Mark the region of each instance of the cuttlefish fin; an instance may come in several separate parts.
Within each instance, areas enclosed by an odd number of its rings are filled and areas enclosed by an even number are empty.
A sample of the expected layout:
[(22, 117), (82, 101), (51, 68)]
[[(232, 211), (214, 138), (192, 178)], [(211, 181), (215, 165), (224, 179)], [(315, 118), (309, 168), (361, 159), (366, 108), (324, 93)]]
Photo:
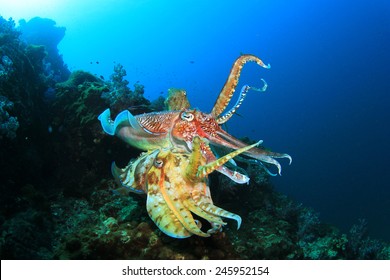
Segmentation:
[(120, 168), (113, 162), (111, 166), (111, 171), (114, 178), (119, 186), (126, 188), (130, 191), (140, 194), (146, 192), (146, 175), (148, 171), (151, 167), (154, 161), (156, 155), (158, 154), (159, 150), (155, 150), (143, 153), (135, 160), (131, 160), (128, 165), (124, 168)]
[(98, 119), (101, 123), (102, 127), (104, 131), (105, 132), (110, 135), (115, 135), (120, 127), (126, 126), (130, 126), (131, 127), (136, 131), (142, 132), (141, 131), (145, 132), (136, 119), (128, 110), (123, 111), (117, 115), (114, 121), (111, 118), (110, 113), (110, 109), (108, 108), (98, 116)]
[(103, 129), (107, 134), (112, 135), (116, 135), (124, 141), (134, 147), (138, 148), (142, 150), (147, 150), (159, 148), (169, 145), (169, 140), (166, 136), (166, 132), (159, 133), (155, 133), (147, 129), (141, 125), (137, 118), (133, 115), (127, 110), (123, 111), (117, 115), (114, 121), (110, 118), (110, 109), (106, 109), (103, 113), (100, 114), (98, 118), (100, 121)]
[(138, 187), (134, 180), (134, 177), (129, 174), (133, 173), (131, 171), (132, 166), (130, 164), (126, 167), (122, 169), (116, 166), (115, 162), (113, 162), (111, 166), (111, 171), (114, 178), (117, 183), (120, 187), (121, 188), (117, 190), (117, 192), (126, 194), (126, 189), (128, 194), (128, 192), (133, 192), (139, 194), (145, 193), (143, 189), (138, 188)]

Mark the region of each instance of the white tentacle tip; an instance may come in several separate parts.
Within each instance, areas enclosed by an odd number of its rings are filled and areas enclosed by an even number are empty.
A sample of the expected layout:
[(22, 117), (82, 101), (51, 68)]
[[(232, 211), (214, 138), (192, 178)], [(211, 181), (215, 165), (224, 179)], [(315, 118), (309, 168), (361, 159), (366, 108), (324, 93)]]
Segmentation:
[(259, 140), (256, 144), (256, 146), (258, 146), (262, 144), (263, 142), (263, 140)]
[(290, 155), (286, 154), (285, 153), (285, 158), (289, 159), (289, 165), (291, 165), (292, 161), (292, 157)]
[(241, 225), (242, 220), (240, 216), (236, 215), (236, 217), (234, 218), (237, 222), (237, 229), (238, 231)]

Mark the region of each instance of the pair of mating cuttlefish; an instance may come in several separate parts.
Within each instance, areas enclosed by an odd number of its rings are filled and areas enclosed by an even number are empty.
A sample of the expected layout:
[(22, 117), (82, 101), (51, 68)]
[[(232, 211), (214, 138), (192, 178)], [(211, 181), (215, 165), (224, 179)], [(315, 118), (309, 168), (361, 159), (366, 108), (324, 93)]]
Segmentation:
[[(279, 175), (282, 167), (274, 158), (287, 158), (291, 161), (291, 157), (287, 154), (276, 153), (256, 147), (261, 141), (249, 146), (230, 135), (219, 126), (229, 120), (241, 104), (249, 90), (265, 91), (267, 86), (263, 79), (264, 86), (260, 89), (244, 85), (235, 105), (226, 113), (222, 114), (228, 106), (236, 88), (243, 65), (248, 61), (252, 61), (267, 69), (270, 65), (265, 65), (258, 57), (251, 55), (242, 55), (236, 60), (210, 114), (191, 108), (184, 90), (171, 89), (166, 101), (167, 111), (148, 113), (134, 116), (127, 110), (120, 113), (113, 121), (110, 117), (110, 109), (105, 110), (98, 118), (105, 132), (110, 135), (116, 135), (130, 145), (145, 151), (136, 159), (131, 161), (125, 168), (120, 169), (113, 162), (112, 167), (113, 175), (119, 184), (130, 191), (137, 193), (147, 193), (146, 205), (148, 214), (161, 231), (172, 237), (179, 238), (185, 238), (195, 234), (206, 238), (226, 224), (220, 217), (233, 219), (237, 221), (239, 229), (241, 222), (241, 217), (214, 205), (210, 193), (207, 176), (215, 170), (227, 176), (235, 182), (243, 184), (250, 180), (247, 176), (231, 169), (224, 165), (238, 155), (243, 154), (250, 157), (263, 166), (270, 175), (274, 175), (261, 162), (276, 165)], [(220, 147), (235, 150), (217, 159), (212, 149), (214, 147)], [(202, 226), (199, 220), (195, 220), (192, 213), (208, 221), (211, 226), (206, 232), (202, 231)]]

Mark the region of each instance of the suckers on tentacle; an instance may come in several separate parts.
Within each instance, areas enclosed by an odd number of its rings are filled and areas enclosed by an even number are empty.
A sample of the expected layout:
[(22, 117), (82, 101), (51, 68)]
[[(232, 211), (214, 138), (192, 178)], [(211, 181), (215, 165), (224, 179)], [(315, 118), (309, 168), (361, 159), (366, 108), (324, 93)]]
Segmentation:
[(231, 71), (215, 103), (210, 114), (216, 118), (225, 110), (229, 103), (233, 95), (239, 79), (244, 64), (250, 61), (256, 62), (259, 65), (264, 68), (269, 69), (271, 65), (265, 65), (262, 60), (257, 57), (253, 55), (242, 55), (235, 61), (231, 69)]

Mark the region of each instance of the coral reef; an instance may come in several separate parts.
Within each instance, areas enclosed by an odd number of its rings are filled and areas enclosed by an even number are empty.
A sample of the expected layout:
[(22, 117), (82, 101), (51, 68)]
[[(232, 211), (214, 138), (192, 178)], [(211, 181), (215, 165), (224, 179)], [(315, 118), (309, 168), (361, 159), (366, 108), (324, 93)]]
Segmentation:
[[(46, 129), (44, 122), (45, 116), (45, 110), (43, 110), (45, 106), (42, 96), (47, 88), (47, 84), (54, 82), (42, 72), (45, 67), (44, 59), (46, 55), (44, 47), (28, 45), (19, 40), (20, 32), (15, 29), (15, 24), (11, 19), (7, 21), (0, 16), (0, 59), (0, 96), (6, 97), (9, 101), (13, 103), (13, 116), (17, 118), (19, 125), (18, 134), (25, 138), (33, 130)], [(36, 113), (41, 109), (40, 114)]]
[(45, 57), (45, 74), (57, 82), (65, 81), (69, 76), (70, 72), (64, 63), (62, 57), (59, 53), (57, 46), (65, 35), (66, 27), (57, 27), (55, 21), (46, 18), (34, 17), (27, 22), (24, 20), (19, 20), (19, 30), (21, 33), (21, 39), (28, 44), (34, 46), (44, 46), (47, 55)]
[(143, 113), (150, 106), (150, 102), (143, 96), (144, 92), (144, 86), (138, 83), (138, 82), (134, 84), (134, 92), (127, 86), (130, 83), (124, 78), (127, 74), (122, 64), (116, 64), (114, 67), (114, 73), (110, 76), (110, 80), (108, 84), (109, 90), (102, 93), (101, 97), (106, 100), (107, 104), (116, 114), (125, 108), (129, 109), (134, 112), (141, 110)]
[(347, 244), (347, 253), (348, 258), (353, 259), (390, 259), (390, 247), (384, 245), (386, 244), (378, 240), (371, 239), (368, 234), (368, 227), (367, 223), (364, 219), (360, 219), (357, 224), (352, 226), (349, 232), (349, 241)]
[(0, 138), (3, 135), (13, 140), (16, 136), (16, 130), (18, 129), (19, 125), (18, 121), (16, 117), (10, 116), (9, 111), (12, 110), (13, 104), (12, 102), (8, 100), (5, 96), (0, 96)]
[(100, 97), (103, 93), (108, 91), (108, 87), (99, 79), (90, 73), (82, 71), (74, 71), (66, 82), (56, 83), (56, 98), (53, 105), (54, 111), (58, 110), (62, 107), (62, 115), (58, 114), (52, 124), (56, 127), (63, 125), (66, 120), (66, 116), (70, 116), (67, 118), (77, 121), (74, 123), (68, 123), (68, 127), (77, 127), (88, 124), (94, 121), (97, 113), (96, 111), (104, 104)]

